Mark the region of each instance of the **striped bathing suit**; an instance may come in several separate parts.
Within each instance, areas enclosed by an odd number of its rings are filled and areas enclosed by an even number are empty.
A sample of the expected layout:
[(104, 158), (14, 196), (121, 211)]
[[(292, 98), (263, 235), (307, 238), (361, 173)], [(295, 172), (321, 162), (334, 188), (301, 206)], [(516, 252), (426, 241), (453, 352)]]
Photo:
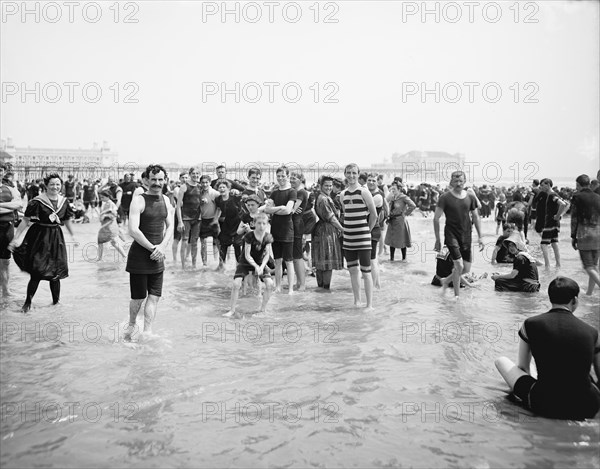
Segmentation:
[(371, 250), (371, 235), (368, 222), (369, 211), (361, 195), (362, 190), (359, 186), (356, 190), (351, 192), (346, 190), (343, 196), (344, 212), (343, 231), (343, 249), (352, 251), (363, 250)]

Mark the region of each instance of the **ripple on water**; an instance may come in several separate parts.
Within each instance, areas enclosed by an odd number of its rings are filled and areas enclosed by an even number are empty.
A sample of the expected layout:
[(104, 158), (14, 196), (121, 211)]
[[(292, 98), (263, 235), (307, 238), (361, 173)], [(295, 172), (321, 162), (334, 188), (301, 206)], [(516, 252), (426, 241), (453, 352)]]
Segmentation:
[[(451, 301), (451, 295), (429, 285), (434, 269), (433, 256), (411, 253), (407, 264), (383, 262), (382, 289), (375, 292), (375, 313), (353, 308), (348, 271), (334, 272), (331, 294), (316, 293), (314, 277), (307, 277), (308, 291), (294, 296), (274, 295), (266, 317), (227, 321), (220, 315), (228, 309), (233, 266), (230, 261), (224, 274), (209, 269), (181, 272), (179, 264), (167, 263), (164, 292), (152, 334), (141, 334), (135, 344), (125, 344), (121, 338), (128, 321), (129, 285), (123, 263), (114, 263), (110, 247), (103, 262), (87, 262), (77, 255), (70, 266), (71, 276), (63, 282), (63, 305), (52, 306), (47, 284), (41, 285), (30, 314), (19, 313), (28, 277), (11, 266), (11, 285), (16, 297), (1, 301), (0, 389), (4, 402), (17, 404), (7, 409), (0, 425), (2, 436), (1, 466), (33, 466), (41, 462), (53, 467), (212, 467), (216, 466), (339, 467), (373, 466), (410, 467), (508, 467), (541, 466), (598, 467), (599, 421), (561, 422), (538, 418), (506, 398), (506, 386), (492, 365), (498, 355), (516, 356), (518, 342), (516, 334), (523, 320), (550, 307), (544, 290), (557, 272), (540, 270), (543, 291), (536, 295), (494, 293), (491, 280), (482, 280), (479, 287), (464, 291), (459, 302)], [(566, 237), (560, 243), (564, 267), (559, 271), (585, 285), (586, 276)], [(600, 304), (598, 297), (583, 297), (576, 315), (598, 328)], [(18, 407), (25, 402), (31, 410), (36, 403), (58, 404), (60, 419), (25, 416)], [(409, 218), (414, 238), (432, 244), (431, 219)], [(94, 241), (97, 224), (77, 226), (80, 241)], [(260, 299), (247, 296), (240, 303), (240, 311), (253, 312)], [(478, 273), (493, 271), (477, 252), (473, 270)], [(96, 422), (80, 408), (95, 403), (102, 413)], [(484, 234), (493, 240), (496, 226), (488, 220), (483, 222)], [(64, 402), (81, 403), (71, 422)]]

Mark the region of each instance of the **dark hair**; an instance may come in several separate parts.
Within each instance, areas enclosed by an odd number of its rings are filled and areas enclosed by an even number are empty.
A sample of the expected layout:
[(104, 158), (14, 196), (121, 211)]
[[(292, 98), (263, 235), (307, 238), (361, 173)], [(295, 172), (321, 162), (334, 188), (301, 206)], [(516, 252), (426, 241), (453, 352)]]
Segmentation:
[(209, 175), (203, 175), (200, 177), (200, 181), (206, 180), (210, 183), (212, 179)]
[(103, 190), (97, 195), (106, 197), (108, 198), (111, 198), (111, 192), (108, 190)]
[(540, 181), (537, 179), (533, 179), (533, 181), (532, 182), (535, 187), (536, 185), (536, 187), (540, 185)]
[(540, 181), (540, 184), (545, 183), (546, 183), (551, 187), (553, 187), (553, 183), (551, 179), (547, 178), (545, 178)]
[(196, 167), (190, 167), (189, 171), (187, 172), (191, 174), (193, 172), (195, 172), (199, 169)]
[(334, 178), (328, 175), (323, 175), (319, 178), (318, 182), (321, 187), (325, 182), (331, 181), (335, 185)]
[(582, 186), (583, 187), (588, 187), (590, 184), (590, 179), (588, 175), (584, 174), (582, 174), (576, 178), (576, 182)]
[(218, 171), (220, 169), (225, 169), (226, 171), (226, 167), (224, 165), (220, 165), (216, 167), (215, 170), (216, 171)]
[(285, 166), (281, 166), (277, 168), (276, 173), (276, 174), (282, 171), (285, 172), (286, 175), (289, 176), (289, 169)]
[(218, 179), (215, 184), (215, 188), (219, 189), (218, 188), (220, 185), (225, 184), (228, 189), (231, 189), (231, 184), (228, 180), (224, 179)]
[(507, 222), (508, 223), (504, 223), (502, 226), (503, 231), (508, 230), (506, 229), (516, 230), (517, 228), (515, 223)]
[(251, 175), (255, 174), (259, 176), (263, 175), (262, 174), (260, 168), (255, 167), (248, 169), (248, 179)]
[(166, 179), (167, 173), (165, 169), (162, 165), (158, 164), (151, 164), (146, 167), (145, 172), (146, 173), (148, 178), (149, 178), (151, 174), (158, 174), (161, 170), (164, 174)]
[(551, 304), (557, 304), (562, 305), (567, 304), (576, 297), (578, 297), (580, 290), (579, 285), (573, 280), (567, 277), (560, 276), (553, 279), (548, 288), (548, 293)]
[(60, 180), (61, 182), (61, 186), (63, 183), (63, 181), (61, 177), (58, 173), (53, 173), (46, 175), (43, 180), (45, 186), (49, 186), (48, 185), (51, 179), (55, 179), (56, 178)]
[(184, 171), (185, 172), (180, 172), (179, 177), (181, 178), (183, 176), (188, 175), (188, 173)]
[(366, 182), (368, 178), (368, 174), (364, 171), (359, 173), (358, 179), (363, 180)]
[(515, 191), (513, 195), (513, 202), (522, 202), (523, 200), (521, 193), (519, 191)]

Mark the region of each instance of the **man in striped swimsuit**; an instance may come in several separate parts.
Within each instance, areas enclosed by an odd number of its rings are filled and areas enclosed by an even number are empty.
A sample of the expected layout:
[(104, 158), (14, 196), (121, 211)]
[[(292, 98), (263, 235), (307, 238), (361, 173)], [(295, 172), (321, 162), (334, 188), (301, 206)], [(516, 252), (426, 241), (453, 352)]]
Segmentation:
[(372, 310), (373, 281), (371, 275), (371, 231), (377, 222), (377, 214), (373, 198), (368, 188), (361, 186), (358, 181), (359, 169), (356, 164), (348, 164), (345, 169), (344, 173), (348, 183), (347, 188), (341, 193), (342, 207), (344, 212), (343, 229), (343, 249), (350, 275), (354, 297), (354, 303), (357, 307), (361, 303), (360, 280), (359, 275), (359, 263), (363, 278), (367, 301), (366, 308)]

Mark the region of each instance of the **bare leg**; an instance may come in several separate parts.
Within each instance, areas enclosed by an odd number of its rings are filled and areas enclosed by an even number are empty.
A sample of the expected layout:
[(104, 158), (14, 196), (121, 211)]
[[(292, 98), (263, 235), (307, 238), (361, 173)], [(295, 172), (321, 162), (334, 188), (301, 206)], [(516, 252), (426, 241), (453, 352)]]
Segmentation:
[(226, 317), (231, 317), (236, 315), (236, 307), (239, 296), (239, 294), (242, 284), (243, 278), (235, 278), (232, 288), (230, 302), (230, 310), (222, 316)]
[(303, 259), (295, 259), (293, 262), (294, 270), (297, 280), (296, 286), (298, 291), (305, 291), (305, 285), (306, 267)]
[(359, 276), (359, 265), (355, 265), (351, 267), (348, 267), (350, 275), (352, 288), (354, 297), (354, 305), (358, 307), (361, 303), (360, 279)]
[(455, 297), (459, 297), (460, 293), (461, 276), (464, 270), (463, 259), (458, 259), (453, 261), (454, 263), (454, 267), (452, 273), (452, 278), (453, 286)]
[(593, 291), (595, 285), (596, 285), (600, 286), (600, 278), (598, 270), (594, 267), (589, 267), (585, 269), (589, 277), (588, 286), (586, 293), (587, 295), (591, 295)]
[(272, 293), (273, 289), (273, 282), (270, 278), (266, 278), (265, 281), (265, 288), (262, 299), (260, 312), (265, 314), (267, 306), (267, 305)]
[(541, 247), (544, 259), (545, 268), (548, 269), (550, 268), (549, 254), (548, 249), (548, 245), (546, 244), (541, 244)]
[(118, 254), (119, 254), (124, 258), (128, 257), (127, 256), (120, 242), (114, 239), (112, 240), (111, 241), (111, 245), (114, 247)]
[(5, 297), (11, 295), (8, 289), (9, 277), (9, 267), (10, 259), (0, 259), (0, 283), (2, 294)]
[(515, 363), (506, 357), (500, 357), (495, 361), (495, 365), (498, 370), (506, 382), (513, 391), (515, 384), (519, 378), (528, 374), (524, 371), (516, 366)]
[(294, 292), (294, 262), (292, 261), (286, 261), (286, 270), (288, 281), (289, 289), (288, 294), (293, 296)]
[(370, 272), (363, 272), (362, 274), (363, 278), (366, 298), (367, 302), (366, 307), (369, 311), (373, 309), (372, 298), (373, 300), (373, 282), (372, 277)]
[(173, 261), (176, 262), (177, 260), (177, 253), (179, 246), (179, 240), (175, 240), (174, 238), (172, 245), (172, 249)]
[(192, 266), (195, 270), (196, 266), (198, 249), (198, 241), (196, 238), (195, 240), (191, 240), (190, 245), (192, 264)]
[(131, 299), (129, 309), (129, 324), (126, 331), (124, 335), (124, 340), (129, 341), (131, 340), (131, 337), (135, 329), (137, 316), (145, 299)]
[(379, 269), (378, 261), (375, 257), (375, 259), (371, 259), (371, 268), (372, 284), (376, 289), (380, 289), (381, 288), (380, 284), (380, 280)]
[(98, 254), (97, 261), (101, 261), (103, 257), (104, 243), (99, 243), (98, 248)]
[(560, 268), (561, 267), (560, 256), (559, 247), (558, 243), (553, 242), (551, 245), (553, 249), (555, 257), (556, 263), (556, 267)]
[(149, 294), (146, 303), (144, 311), (144, 332), (151, 332), (153, 322), (156, 316), (157, 310), (157, 306), (159, 299), (157, 296)]
[(181, 245), (180, 255), (181, 259), (182, 270), (186, 269), (185, 268), (186, 256), (186, 251), (188, 243), (187, 239), (184, 238), (184, 236), (187, 236), (187, 232), (184, 231), (182, 234)]
[(282, 266), (283, 258), (278, 258), (280, 259), (275, 259), (274, 264), (275, 262), (275, 292), (281, 292), (282, 276), (283, 275)]

